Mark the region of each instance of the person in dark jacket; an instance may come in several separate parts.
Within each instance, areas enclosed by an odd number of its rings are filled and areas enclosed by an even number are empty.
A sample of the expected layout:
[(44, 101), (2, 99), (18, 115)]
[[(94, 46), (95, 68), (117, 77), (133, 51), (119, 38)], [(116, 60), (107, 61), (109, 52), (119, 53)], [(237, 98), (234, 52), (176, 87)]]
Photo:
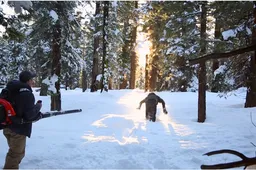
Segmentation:
[(35, 103), (35, 98), (32, 92), (32, 86), (34, 82), (33, 79), (36, 75), (33, 73), (28, 71), (24, 71), (19, 74), (19, 81), (15, 80), (8, 82), (6, 88), (10, 93), (11, 98), (11, 102), (13, 106), (16, 113), (15, 120), (12, 120), (12, 124), (3, 129), (3, 133), (7, 140), (9, 148), (9, 150), (6, 156), (5, 162), (4, 169), (19, 169), (19, 165), (22, 159), (24, 158), (25, 154), (26, 141), (26, 137), (31, 137), (32, 127), (32, 123), (22, 123), (25, 121), (32, 121), (39, 120), (42, 116), (40, 110), (43, 104), (40, 102)]
[(145, 113), (146, 119), (147, 119), (154, 122), (156, 121), (156, 113), (157, 105), (158, 103), (162, 103), (163, 112), (166, 114), (168, 114), (168, 113), (165, 107), (165, 103), (164, 100), (154, 93), (149, 93), (147, 97), (141, 101), (139, 106), (138, 109), (140, 109), (142, 104), (145, 103), (146, 105), (146, 109)]

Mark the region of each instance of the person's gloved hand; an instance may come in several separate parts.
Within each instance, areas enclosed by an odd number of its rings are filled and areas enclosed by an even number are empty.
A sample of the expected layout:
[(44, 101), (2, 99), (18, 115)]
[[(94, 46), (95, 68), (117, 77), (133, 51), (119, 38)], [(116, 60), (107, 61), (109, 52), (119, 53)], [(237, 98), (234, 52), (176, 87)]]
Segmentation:
[(42, 107), (42, 101), (40, 100), (39, 99), (36, 103), (36, 108), (37, 106), (39, 111)]
[(163, 112), (166, 114), (168, 114), (167, 110), (165, 109), (167, 108), (163, 108)]
[(136, 108), (139, 110), (140, 110), (140, 107)]
[(43, 118), (43, 114), (40, 112), (39, 111), (37, 118), (36, 117), (35, 121), (41, 120), (39, 119)]

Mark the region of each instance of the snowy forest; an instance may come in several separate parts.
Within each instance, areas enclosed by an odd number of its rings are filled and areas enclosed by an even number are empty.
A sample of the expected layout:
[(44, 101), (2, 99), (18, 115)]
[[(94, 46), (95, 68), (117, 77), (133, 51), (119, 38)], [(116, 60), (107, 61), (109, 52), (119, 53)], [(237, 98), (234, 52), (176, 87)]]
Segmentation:
[[(244, 107), (256, 107), (256, 62), (255, 57), (256, 31), (255, 27), (256, 21), (256, 4), (252, 1), (113, 1), (2, 1), (0, 7), (0, 83), (4, 85), (10, 80), (16, 78), (21, 70), (30, 70), (37, 73), (36, 87), (41, 87), (40, 96), (51, 95), (52, 103), (52, 110), (60, 110), (60, 88), (73, 89), (80, 87), (84, 93), (87, 88), (92, 92), (99, 90), (104, 91), (116, 89), (133, 89), (138, 88), (147, 91), (164, 91), (177, 92), (198, 91), (200, 70), (205, 69), (205, 90), (222, 94), (221, 97), (226, 97), (227, 92), (243, 87), (248, 88)], [(235, 50), (230, 56), (216, 59), (212, 59), (193, 65), (188, 62), (209, 54), (226, 54)], [(47, 88), (51, 85), (55, 85), (55, 89)], [(252, 47), (252, 50), (243, 50), (247, 47)]]

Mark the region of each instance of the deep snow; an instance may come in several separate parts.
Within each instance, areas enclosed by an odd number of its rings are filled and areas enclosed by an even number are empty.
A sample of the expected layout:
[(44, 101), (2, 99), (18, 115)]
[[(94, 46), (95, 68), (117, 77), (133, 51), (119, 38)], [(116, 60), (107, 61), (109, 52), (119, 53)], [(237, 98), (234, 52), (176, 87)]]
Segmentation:
[[(62, 169), (74, 169), (78, 168), (87, 169), (160, 169), (200, 169), (201, 164), (212, 164), (240, 160), (239, 158), (227, 154), (209, 157), (202, 154), (211, 151), (221, 149), (233, 149), (243, 153), (249, 157), (254, 157), (256, 149), (251, 143), (256, 144), (256, 128), (251, 122), (251, 118), (256, 123), (255, 108), (243, 108), (246, 93), (243, 88), (235, 92), (236, 96), (231, 96), (226, 99), (218, 97), (216, 93), (211, 93), (207, 92), (207, 118), (205, 123), (197, 123), (197, 105), (198, 93), (194, 92), (158, 92), (157, 94), (165, 100), (168, 112), (168, 116), (163, 114), (161, 104), (158, 105), (158, 109), (157, 122), (153, 123), (145, 120), (145, 105), (143, 104), (140, 110), (137, 110), (139, 103), (148, 93), (145, 93), (141, 90), (113, 90), (101, 93), (100, 92), (92, 93), (88, 91), (82, 93), (80, 88), (75, 90), (61, 91), (62, 95), (62, 110), (77, 109), (82, 108), (83, 112), (66, 115), (57, 116), (43, 119), (33, 124), (33, 130), (32, 137), (27, 140), (26, 155), (19, 167), (25, 169), (33, 168), (34, 169), (49, 169), (53, 168)], [(39, 92), (34, 91), (36, 100), (42, 99), (43, 103), (42, 113), (50, 110), (50, 96), (45, 97), (39, 96)], [(6, 140), (3, 135), (0, 135), (1, 144), (0, 163), (3, 166), (6, 153), (8, 148)]]

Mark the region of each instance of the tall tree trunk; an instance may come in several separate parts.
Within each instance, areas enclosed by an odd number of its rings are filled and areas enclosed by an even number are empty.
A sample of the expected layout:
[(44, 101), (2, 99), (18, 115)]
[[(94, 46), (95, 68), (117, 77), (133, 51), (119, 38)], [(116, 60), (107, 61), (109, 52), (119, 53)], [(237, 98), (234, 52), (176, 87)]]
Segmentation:
[[(256, 105), (256, 50), (255, 50), (251, 57), (250, 64), (250, 69), (249, 76), (247, 82), (247, 93), (246, 98), (245, 107), (255, 107)], [(256, 44), (256, 28), (254, 27), (253, 26), (252, 40), (252, 44)], [(254, 0), (254, 9), (253, 13), (254, 19), (254, 25), (256, 25), (256, 3)]]
[[(134, 89), (135, 88), (136, 78), (137, 61), (138, 60), (137, 57), (135, 50), (136, 46), (137, 29), (137, 22), (133, 28), (132, 33), (131, 43), (132, 43), (131, 60), (131, 67), (130, 80), (130, 84), (129, 82), (130, 89)], [(137, 10), (138, 6), (138, 1), (133, 2), (135, 3), (135, 11)], [(135, 13), (134, 21), (135, 23), (138, 17)]]
[(47, 85), (43, 83), (41, 85), (40, 92), (40, 96), (47, 96), (48, 89), (48, 85)]
[[(218, 81), (218, 76), (214, 77), (214, 73), (219, 67), (219, 63), (218, 59), (212, 61), (212, 74), (213, 78), (212, 81), (211, 92), (217, 92), (221, 90), (220, 88), (219, 79)], [(218, 18), (216, 18), (215, 25), (215, 39), (221, 39), (222, 35), (221, 34), (221, 30), (220, 19)], [(219, 42), (215, 42), (214, 47), (214, 52), (220, 52), (220, 47)]]
[[(40, 96), (47, 96), (48, 92), (48, 85), (43, 83), (41, 83)], [(51, 74), (51, 70), (49, 69), (44, 69), (46, 70), (41, 69), (42, 76), (42, 80), (45, 80), (43, 79), (47, 78), (47, 76)]]
[(130, 89), (134, 89), (135, 88), (136, 76), (136, 69), (137, 61), (136, 63), (137, 59), (136, 59), (137, 57), (135, 51), (132, 51), (131, 54), (131, 66), (130, 77), (130, 81), (129, 83)]
[(69, 84), (69, 77), (67, 72), (65, 75), (64, 81), (65, 83), (65, 90), (68, 90)]
[(120, 65), (121, 63), (120, 67), (123, 69), (120, 71), (120, 76), (122, 76), (122, 78), (119, 85), (119, 89), (125, 89), (127, 85), (126, 70), (126, 59), (127, 59), (131, 56), (130, 53), (129, 40), (130, 40), (128, 32), (129, 30), (129, 20), (125, 20), (124, 22), (124, 26), (123, 33), (125, 36), (124, 44), (123, 44), (122, 48), (122, 52), (120, 60)]
[(104, 84), (105, 82), (105, 66), (106, 62), (107, 48), (107, 34), (106, 32), (108, 24), (108, 15), (109, 5), (109, 1), (104, 1), (104, 5), (103, 22), (103, 50), (102, 67), (102, 71), (101, 88), (101, 92), (102, 94), (105, 84)]
[(82, 92), (85, 92), (87, 88), (87, 76), (86, 71), (84, 68), (82, 71)]
[(125, 73), (123, 76), (123, 80), (120, 85), (120, 89), (126, 89), (128, 84), (127, 76)]
[(145, 70), (145, 91), (146, 93), (149, 89), (149, 59), (148, 55), (146, 55), (146, 59)]
[[(82, 92), (85, 92), (88, 87), (87, 88), (88, 83), (87, 76), (86, 67), (87, 66), (83, 65), (81, 75), (81, 80)], [(83, 48), (83, 57), (84, 55), (83, 59), (85, 62), (86, 58), (85, 60), (86, 51), (85, 53), (85, 48)]]
[(157, 66), (157, 62), (159, 57), (157, 56), (153, 56), (153, 58), (151, 64), (150, 76), (149, 81), (149, 86), (150, 84), (149, 90), (151, 91), (155, 91), (156, 87), (157, 75), (157, 70), (158, 70)]
[[(159, 43), (153, 43), (153, 45), (152, 49), (154, 49), (154, 51), (152, 55), (149, 55), (149, 66), (148, 64), (149, 71), (148, 69), (149, 77), (149, 91), (154, 91), (156, 88), (157, 73), (158, 67), (158, 62), (159, 56), (161, 52), (159, 50), (160, 48)], [(162, 24), (161, 19), (159, 16), (155, 16), (155, 26), (156, 30), (154, 30), (154, 38), (159, 41), (161, 37), (158, 33), (160, 30)]]
[(109, 77), (108, 84), (108, 89), (111, 90), (113, 89), (113, 78), (111, 77)]
[[(100, 31), (99, 28), (99, 17), (100, 19), (99, 15), (101, 10), (101, 3), (100, 1), (96, 1), (95, 19), (95, 23), (94, 40), (94, 44), (93, 55), (93, 59), (92, 76), (91, 87), (93, 87), (94, 83), (96, 82), (96, 78), (99, 73), (99, 52), (98, 52), (100, 36), (98, 33)], [(98, 89), (92, 88), (91, 88), (91, 92), (93, 92), (97, 90)]]
[(198, 101), (198, 122), (202, 122), (201, 123), (205, 121), (206, 117), (206, 67), (205, 62), (201, 62), (203, 63), (200, 63), (199, 74), (199, 87), (198, 94), (199, 92)]
[[(53, 36), (52, 55), (52, 65), (51, 74), (53, 77), (54, 73), (57, 77), (58, 75), (58, 81), (55, 83), (56, 93), (52, 94), (51, 97), (51, 111), (58, 110), (56, 111), (60, 111), (61, 109), (61, 99), (60, 86), (60, 82), (59, 77), (60, 79), (61, 63), (60, 64), (61, 56), (61, 28), (60, 23), (61, 22), (57, 21), (54, 27), (53, 32)], [(60, 8), (58, 4), (60, 2), (56, 2), (57, 4), (57, 9), (59, 9)]]
[(81, 80), (82, 92), (85, 92), (87, 88), (87, 74), (85, 68), (82, 69)]
[[(201, 62), (200, 64), (199, 75), (199, 87), (198, 106), (198, 122), (204, 122), (206, 118), (206, 69), (205, 62)], [(206, 6), (207, 2), (200, 2), (202, 3), (201, 8), (202, 9), (201, 16), (201, 27), (200, 38), (201, 36), (200, 49), (201, 47), (200, 53), (201, 55), (206, 53), (206, 31), (206, 15), (207, 11), (206, 10)]]

